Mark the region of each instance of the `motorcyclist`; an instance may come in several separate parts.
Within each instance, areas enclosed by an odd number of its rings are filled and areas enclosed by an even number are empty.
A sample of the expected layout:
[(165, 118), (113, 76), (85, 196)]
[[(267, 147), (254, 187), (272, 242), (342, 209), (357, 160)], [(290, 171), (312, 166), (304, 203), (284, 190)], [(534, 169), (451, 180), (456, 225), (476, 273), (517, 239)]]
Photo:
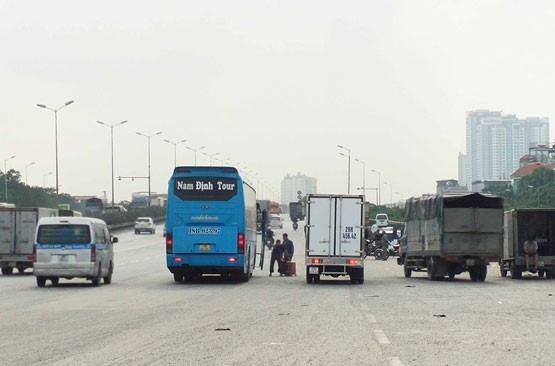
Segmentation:
[(275, 235), (273, 231), (269, 228), (268, 228), (266, 232), (266, 237), (267, 245), (268, 249), (272, 249), (272, 248), (274, 244), (274, 235)]
[(390, 244), (386, 234), (384, 230), (377, 230), (375, 234), (375, 240), (378, 246), (381, 244), (382, 252), (383, 254), (382, 259), (386, 261), (389, 253), (389, 246)]
[(296, 230), (297, 230), (298, 226), (297, 220), (298, 222), (297, 218), (295, 218), (294, 217), (293, 222), (292, 226), (293, 224), (293, 229)]

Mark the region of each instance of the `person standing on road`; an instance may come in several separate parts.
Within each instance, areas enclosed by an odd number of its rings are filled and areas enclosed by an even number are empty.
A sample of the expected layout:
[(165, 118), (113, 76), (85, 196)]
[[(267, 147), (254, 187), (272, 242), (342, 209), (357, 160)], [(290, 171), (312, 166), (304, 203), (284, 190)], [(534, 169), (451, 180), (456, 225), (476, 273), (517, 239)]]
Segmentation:
[(535, 241), (535, 236), (531, 235), (530, 235), (523, 245), (525, 259), (526, 269), (529, 270), (529, 257), (532, 256), (534, 257), (534, 266), (537, 268), (535, 269), (539, 268), (539, 264), (538, 245), (536, 239)]
[(285, 251), (284, 252), (284, 261), (288, 262), (292, 260), (294, 252), (294, 245), (292, 241), (288, 239), (288, 234), (284, 233), (283, 236), (283, 243)]
[(278, 274), (279, 272), (281, 276), (284, 273), (283, 268), (283, 264), (282, 260), (284, 253), (285, 248), (284, 246), (279, 239), (276, 241), (274, 245), (271, 253), (270, 272), (269, 276), (271, 276), (274, 271), (274, 266), (275, 262), (277, 262), (278, 270)]

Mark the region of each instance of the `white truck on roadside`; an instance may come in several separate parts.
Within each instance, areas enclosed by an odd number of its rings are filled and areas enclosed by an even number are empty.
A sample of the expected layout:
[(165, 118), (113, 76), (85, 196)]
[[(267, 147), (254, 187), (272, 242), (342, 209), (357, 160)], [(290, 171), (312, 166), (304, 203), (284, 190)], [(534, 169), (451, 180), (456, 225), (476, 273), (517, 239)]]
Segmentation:
[(7, 275), (12, 274), (15, 267), (21, 274), (25, 269), (33, 267), (33, 247), (36, 227), (39, 219), (43, 217), (51, 217), (58, 216), (58, 210), (49, 208), (0, 208), (0, 266), (2, 274)]
[(340, 195), (308, 194), (307, 199), (307, 222), (305, 228), (306, 250), (305, 258), (307, 283), (319, 283), (321, 275), (336, 277), (349, 275), (351, 283), (363, 284), (364, 280), (364, 234), (363, 211), (364, 197), (360, 195)]

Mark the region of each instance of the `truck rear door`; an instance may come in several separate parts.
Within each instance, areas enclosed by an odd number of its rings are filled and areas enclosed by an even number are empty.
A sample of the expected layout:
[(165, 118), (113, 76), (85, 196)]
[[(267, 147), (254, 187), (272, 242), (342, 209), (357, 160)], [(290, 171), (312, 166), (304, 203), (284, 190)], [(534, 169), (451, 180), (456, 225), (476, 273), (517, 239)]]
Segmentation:
[(38, 214), (36, 210), (30, 209), (19, 209), (16, 214), (15, 220), (16, 224), (15, 253), (18, 254), (25, 254), (32, 255), (35, 232), (38, 220)]
[(15, 209), (0, 209), (0, 254), (9, 255), (14, 253), (15, 231)]
[(363, 206), (360, 198), (352, 197), (340, 197), (336, 199), (336, 221), (335, 223), (336, 241), (335, 255), (340, 256), (361, 256), (361, 249)]
[(329, 197), (310, 197), (308, 204), (308, 223), (307, 244), (308, 256), (327, 256), (334, 255), (333, 241), (335, 236), (334, 232), (335, 228), (334, 224), (335, 220), (335, 200)]

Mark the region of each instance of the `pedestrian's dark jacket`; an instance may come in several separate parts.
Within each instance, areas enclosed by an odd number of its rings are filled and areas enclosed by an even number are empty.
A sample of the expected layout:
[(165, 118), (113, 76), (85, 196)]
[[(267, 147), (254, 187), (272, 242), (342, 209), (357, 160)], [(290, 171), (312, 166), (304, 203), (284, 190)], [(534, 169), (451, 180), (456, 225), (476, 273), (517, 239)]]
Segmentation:
[(278, 243), (280, 244), (275, 244), (272, 250), (272, 256), (280, 258), (284, 253), (285, 249), (285, 247), (283, 243)]
[(292, 241), (288, 239), (287, 240), (283, 242), (283, 243), (285, 250), (289, 256), (288, 259), (290, 259), (293, 257), (294, 251), (294, 245)]

